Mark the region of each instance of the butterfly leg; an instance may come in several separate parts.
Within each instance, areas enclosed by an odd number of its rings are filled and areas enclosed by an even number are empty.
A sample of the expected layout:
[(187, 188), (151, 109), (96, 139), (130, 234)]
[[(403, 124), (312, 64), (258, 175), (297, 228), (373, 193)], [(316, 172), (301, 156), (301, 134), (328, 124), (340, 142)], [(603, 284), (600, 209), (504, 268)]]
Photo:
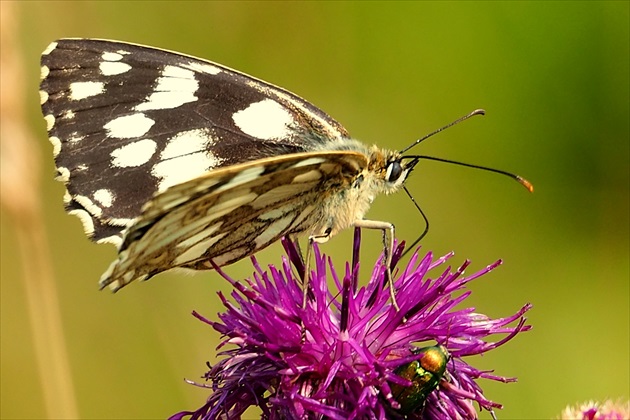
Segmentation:
[(309, 276), (310, 258), (314, 242), (321, 243), (326, 242), (330, 237), (331, 228), (328, 228), (323, 234), (317, 235), (310, 235), (308, 239), (308, 246), (306, 252), (304, 267), (305, 267), (304, 273), (304, 280), (303, 284), (304, 290), (303, 304), (303, 308), (305, 308), (307, 302), (310, 283), (308, 279), (310, 278)]
[(307, 304), (308, 292), (310, 285), (309, 277), (310, 265), (311, 250), (313, 246), (314, 241), (313, 237), (309, 237), (308, 242), (305, 259), (304, 266), (303, 285), (302, 283), (303, 291), (303, 301), (302, 308), (305, 309)]
[(389, 283), (390, 295), (393, 306), (396, 310), (400, 310), (400, 309), (395, 298), (394, 287), (391, 271), (392, 256), (394, 248), (394, 235), (395, 229), (393, 224), (388, 222), (361, 219), (354, 222), (355, 227), (377, 230), (382, 230), (383, 243), (385, 272), (385, 283)]
[(294, 265), (297, 271), (297, 277), (301, 280), (304, 296), (303, 294), (303, 298), (302, 309), (306, 308), (306, 303), (308, 298), (309, 282), (309, 275), (310, 259), (311, 249), (313, 245), (314, 239), (311, 237), (308, 238), (308, 244), (306, 252), (306, 256), (304, 256), (297, 237), (291, 234), (289, 237), (291, 241), (295, 244), (301, 265), (302, 266)]
[[(310, 280), (310, 261), (313, 244), (319, 240), (326, 241), (330, 235), (328, 231), (324, 235), (310, 236), (308, 238), (308, 243), (306, 252), (306, 256), (302, 258), (303, 264), (302, 263), (303, 272), (299, 274), (302, 280), (303, 296), (302, 308), (305, 309), (309, 298), (309, 291), (311, 291), (310, 295), (311, 299), (314, 299), (314, 295), (310, 288), (311, 287)], [(302, 320), (301, 342), (304, 343), (306, 340), (306, 328)], [(302, 253), (300, 249), (300, 257)]]
[(295, 246), (297, 253), (297, 261), (294, 261), (293, 267), (297, 270), (297, 274), (296, 278), (300, 279), (303, 285), (306, 280), (305, 261), (304, 254), (302, 251), (299, 240), (297, 236), (298, 235), (290, 234), (287, 237)]

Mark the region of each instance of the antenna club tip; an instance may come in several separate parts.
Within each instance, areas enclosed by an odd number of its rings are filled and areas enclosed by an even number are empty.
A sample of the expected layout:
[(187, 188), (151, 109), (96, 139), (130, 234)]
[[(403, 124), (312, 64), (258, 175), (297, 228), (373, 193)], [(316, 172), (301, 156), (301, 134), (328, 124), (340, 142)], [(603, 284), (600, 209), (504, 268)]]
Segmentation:
[(473, 115), (485, 115), (486, 113), (487, 112), (483, 109), (477, 109), (470, 113), (471, 117)]
[(517, 180), (521, 185), (522, 185), (531, 193), (535, 192), (534, 191), (534, 187), (532, 183), (525, 179), (519, 176), (518, 175)]

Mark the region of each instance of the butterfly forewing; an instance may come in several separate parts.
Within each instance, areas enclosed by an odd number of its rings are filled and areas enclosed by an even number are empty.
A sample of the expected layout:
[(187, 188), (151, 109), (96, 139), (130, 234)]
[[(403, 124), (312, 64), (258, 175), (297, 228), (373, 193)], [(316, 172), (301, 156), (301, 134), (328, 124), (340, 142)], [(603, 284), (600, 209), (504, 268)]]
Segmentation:
[(117, 244), (120, 255), (101, 278), (101, 285), (117, 289), (136, 279), (147, 279), (160, 272), (180, 267), (200, 270), (230, 264), (267, 246), (283, 236), (304, 233), (320, 243), (351, 225), (394, 231), (392, 225), (361, 220), (377, 194), (397, 191), (413, 166), (406, 167), (399, 154), (368, 147), (350, 138), (343, 127), (324, 112), (290, 92), (215, 63), (164, 50), (113, 41), (82, 39), (63, 39), (51, 44), (42, 55), (40, 98), (56, 162), (58, 177), (67, 186), (66, 209), (80, 218), (88, 235), (95, 241)]
[(217, 64), (184, 55), (137, 45), (111, 41), (82, 39), (62, 39), (50, 45), (42, 56), (41, 100), (50, 138), (53, 143), (59, 179), (65, 182), (68, 190), (66, 204), (68, 211), (80, 217), (88, 234), (96, 241), (119, 243), (124, 229), (131, 226), (140, 214), (142, 206), (156, 194), (215, 169), (262, 158), (325, 148), (325, 144), (347, 138), (347, 130), (325, 113), (292, 93)]

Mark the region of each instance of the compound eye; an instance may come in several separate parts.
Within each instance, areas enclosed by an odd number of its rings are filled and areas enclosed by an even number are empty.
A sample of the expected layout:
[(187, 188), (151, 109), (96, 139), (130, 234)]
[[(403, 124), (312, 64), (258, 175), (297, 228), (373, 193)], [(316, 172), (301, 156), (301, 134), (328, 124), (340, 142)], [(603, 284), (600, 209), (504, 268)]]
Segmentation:
[(399, 161), (395, 161), (388, 164), (386, 175), (386, 181), (392, 183), (396, 182), (401, 176), (403, 172), (403, 170), (402, 166)]

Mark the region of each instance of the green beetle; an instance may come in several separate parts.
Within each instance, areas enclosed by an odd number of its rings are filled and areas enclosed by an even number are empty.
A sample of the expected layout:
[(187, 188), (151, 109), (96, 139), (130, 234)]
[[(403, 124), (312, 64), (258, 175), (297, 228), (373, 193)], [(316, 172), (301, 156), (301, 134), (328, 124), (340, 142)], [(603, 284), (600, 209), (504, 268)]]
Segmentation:
[(428, 396), (436, 389), (446, 372), (446, 368), (450, 355), (443, 345), (418, 348), (413, 351), (414, 354), (421, 354), (420, 359), (403, 365), (397, 368), (394, 373), (403, 378), (412, 382), (411, 386), (407, 387), (392, 383), (389, 384), (394, 398), (401, 406), (397, 412), (406, 415), (418, 412), (422, 409)]

